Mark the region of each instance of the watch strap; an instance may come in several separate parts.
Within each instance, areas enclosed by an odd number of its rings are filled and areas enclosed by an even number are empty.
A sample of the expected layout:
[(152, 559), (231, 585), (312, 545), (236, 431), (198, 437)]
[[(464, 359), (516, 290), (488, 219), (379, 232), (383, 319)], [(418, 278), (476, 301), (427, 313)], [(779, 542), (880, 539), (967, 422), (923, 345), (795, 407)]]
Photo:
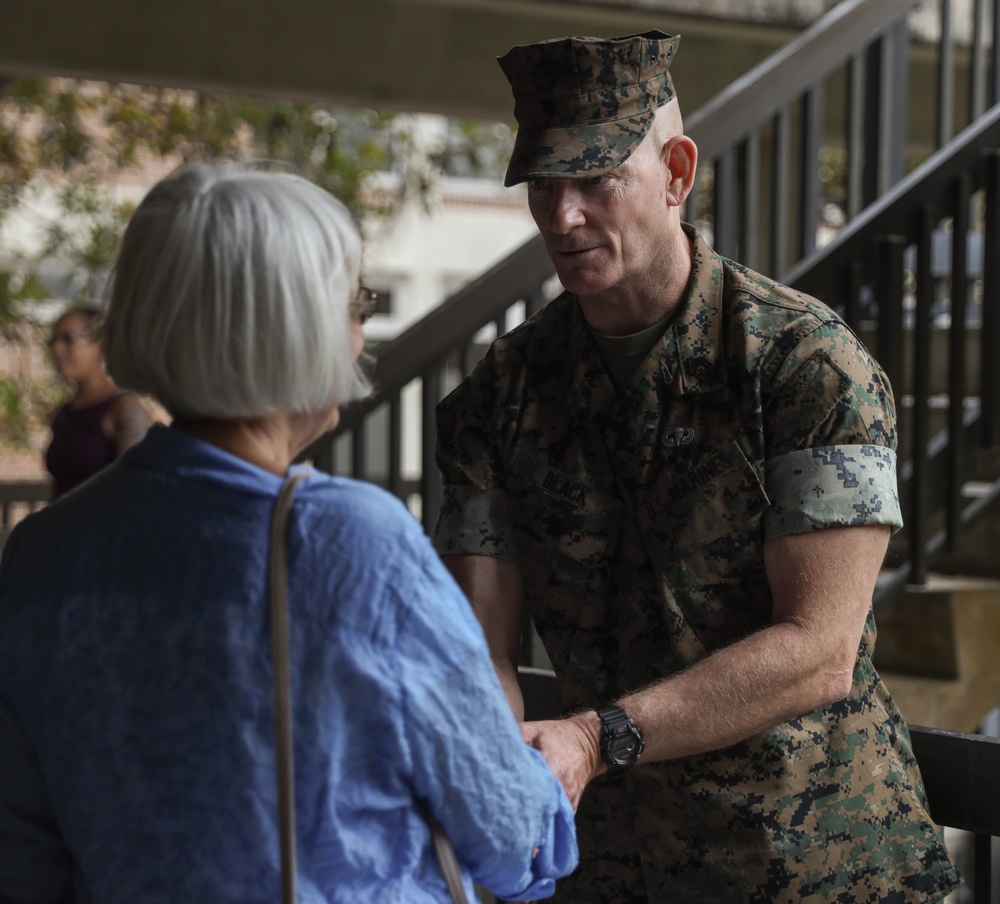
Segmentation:
[(616, 729), (629, 723), (630, 718), (621, 708), (613, 706), (604, 707), (596, 708), (596, 712), (601, 720), (602, 726), (602, 734), (614, 734)]

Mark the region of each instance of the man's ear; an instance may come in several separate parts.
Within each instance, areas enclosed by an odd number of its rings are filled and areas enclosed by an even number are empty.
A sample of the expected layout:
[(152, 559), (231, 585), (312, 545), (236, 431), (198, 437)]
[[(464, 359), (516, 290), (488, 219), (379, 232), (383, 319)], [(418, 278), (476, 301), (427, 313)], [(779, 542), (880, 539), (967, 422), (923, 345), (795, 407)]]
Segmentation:
[(698, 152), (693, 140), (682, 134), (669, 138), (663, 145), (661, 153), (668, 175), (666, 190), (667, 201), (670, 206), (681, 207), (693, 187), (696, 172)]

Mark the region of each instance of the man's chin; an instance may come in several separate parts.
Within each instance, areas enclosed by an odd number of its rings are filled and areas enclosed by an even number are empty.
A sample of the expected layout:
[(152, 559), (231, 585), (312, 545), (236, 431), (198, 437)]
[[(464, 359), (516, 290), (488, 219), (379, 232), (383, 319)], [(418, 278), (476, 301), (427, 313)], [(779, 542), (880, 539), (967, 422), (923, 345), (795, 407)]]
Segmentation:
[(596, 273), (577, 269), (566, 272), (557, 272), (561, 284), (567, 291), (579, 296), (586, 296), (597, 295), (611, 287), (612, 283), (607, 277)]

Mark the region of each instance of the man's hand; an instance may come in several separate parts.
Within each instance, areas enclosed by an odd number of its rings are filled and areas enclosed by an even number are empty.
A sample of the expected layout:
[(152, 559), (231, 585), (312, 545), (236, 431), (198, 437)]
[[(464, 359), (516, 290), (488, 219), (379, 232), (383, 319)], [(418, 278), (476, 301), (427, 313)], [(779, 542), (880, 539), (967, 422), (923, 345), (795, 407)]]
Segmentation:
[(575, 812), (584, 790), (591, 779), (604, 772), (607, 768), (600, 757), (600, 721), (595, 711), (557, 720), (520, 723), (523, 740), (542, 754), (553, 773), (562, 784)]

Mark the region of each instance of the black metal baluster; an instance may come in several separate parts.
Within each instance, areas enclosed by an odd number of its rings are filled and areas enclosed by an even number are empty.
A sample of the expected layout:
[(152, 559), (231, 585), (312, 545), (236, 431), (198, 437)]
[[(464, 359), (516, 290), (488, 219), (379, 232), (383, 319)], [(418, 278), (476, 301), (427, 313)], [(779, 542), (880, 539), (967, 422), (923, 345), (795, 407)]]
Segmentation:
[(887, 34), (889, 52), (887, 64), (883, 73), (886, 80), (884, 97), (891, 98), (891, 103), (884, 104), (880, 136), (886, 151), (883, 158), (882, 191), (886, 192), (902, 178), (905, 167), (909, 85), (909, 55), (910, 35), (908, 17), (901, 16)]
[(992, 879), (992, 839), (990, 835), (983, 833), (975, 833), (974, 838), (974, 904), (991, 904), (993, 899), (991, 891)]
[(1000, 326), (1000, 150), (990, 150), (986, 156), (984, 263), (981, 340), (982, 348), (980, 367), (980, 393), (982, 401), (982, 431), (980, 440), (984, 447), (1000, 445)]
[(819, 160), (822, 137), (823, 94), (821, 86), (817, 86), (806, 92), (802, 99), (801, 131), (799, 172), (800, 176), (799, 207), (799, 230), (798, 253), (800, 258), (808, 257), (815, 249), (818, 220), (818, 210), (821, 187), (819, 176)]
[(421, 410), (422, 414), (421, 447), (421, 491), (422, 503), (421, 520), (425, 530), (430, 534), (433, 530), (440, 508), (442, 496), (442, 483), (437, 467), (435, 455), (436, 448), (435, 413), (436, 406), (441, 397), (441, 374), (439, 365), (433, 365), (422, 374)]
[(906, 241), (903, 237), (894, 235), (878, 237), (878, 269), (876, 293), (878, 308), (878, 326), (876, 350), (877, 359), (884, 369), (897, 396), (901, 394), (904, 385), (903, 364), (903, 290), (904, 256)]
[(773, 141), (774, 145), (773, 160), (773, 238), (771, 271), (779, 277), (786, 272), (788, 264), (789, 232), (789, 208), (790, 204), (789, 177), (791, 132), (789, 111), (785, 108), (779, 111), (774, 118)]
[(367, 415), (356, 424), (351, 433), (351, 475), (358, 479), (364, 479), (366, 475), (366, 451), (367, 445), (365, 433), (369, 421)]
[(865, 82), (864, 57), (859, 54), (851, 57), (847, 67), (846, 77), (847, 81), (845, 121), (846, 125), (845, 148), (847, 158), (846, 163), (846, 189), (845, 205), (848, 222), (857, 216), (863, 205), (863, 175), (865, 159), (864, 138)]
[(928, 466), (930, 374), (932, 369), (931, 354), (931, 322), (934, 287), (932, 261), (932, 235), (935, 222), (933, 208), (925, 204), (919, 215), (917, 227), (916, 293), (914, 318), (912, 368), (913, 405), (911, 442), (913, 469), (910, 488), (910, 581), (914, 584), (926, 583), (927, 571), (926, 541), (930, 531), (927, 515), (931, 509), (928, 498), (929, 486)]
[(864, 146), (862, 176), (862, 207), (869, 206), (882, 192), (880, 174), (881, 170), (880, 161), (884, 154), (880, 140), (882, 132), (881, 124), (883, 118), (881, 110), (883, 106), (882, 83), (885, 37), (880, 37), (869, 46), (865, 56), (864, 77), (864, 119), (863, 134)]
[(936, 148), (942, 147), (952, 138), (954, 119), (954, 49), (952, 37), (951, 0), (939, 0), (939, 11), (940, 33), (938, 45), (937, 78)]
[(713, 201), (714, 248), (724, 257), (735, 258), (738, 250), (736, 246), (737, 203), (735, 150), (729, 149), (715, 161), (715, 179)]
[(741, 211), (741, 244), (740, 259), (747, 265), (755, 269), (762, 269), (764, 263), (760, 259), (761, 210), (760, 191), (760, 172), (761, 168), (760, 133), (756, 130), (741, 144), (741, 181), (743, 197)]
[(991, 54), (991, 72), (989, 96), (991, 105), (1000, 102), (1000, 0), (994, 0), (993, 4)]
[(389, 463), (388, 488), (391, 493), (406, 502), (402, 470), (402, 409), (400, 392), (396, 391), (388, 398), (389, 410), (389, 429), (388, 433), (389, 451)]
[(948, 435), (947, 458), (946, 535), (947, 549), (955, 551), (961, 526), (961, 491), (963, 480), (965, 445), (964, 425), (966, 318), (968, 291), (968, 251), (969, 209), (971, 194), (971, 178), (966, 172), (955, 179), (952, 224), (950, 314), (948, 379)]
[(970, 123), (983, 114), (986, 108), (986, 91), (987, 71), (985, 41), (986, 35), (986, 5), (985, 0), (974, 0), (972, 19), (972, 51), (969, 119)]

